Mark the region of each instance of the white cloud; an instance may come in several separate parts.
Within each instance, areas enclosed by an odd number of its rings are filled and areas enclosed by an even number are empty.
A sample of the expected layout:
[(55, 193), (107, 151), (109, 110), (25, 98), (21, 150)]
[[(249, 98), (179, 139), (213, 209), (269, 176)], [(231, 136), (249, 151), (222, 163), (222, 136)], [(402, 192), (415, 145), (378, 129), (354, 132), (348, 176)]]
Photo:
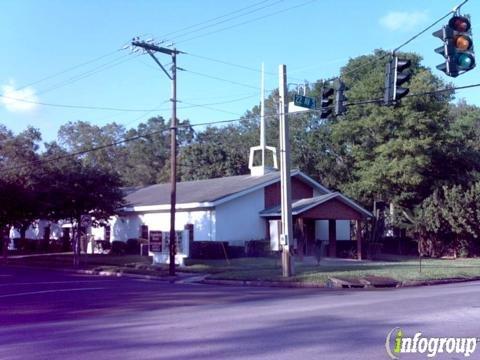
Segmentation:
[(381, 25), (389, 30), (394, 31), (400, 30), (403, 31), (409, 31), (415, 28), (420, 24), (424, 23), (428, 20), (428, 16), (427, 11), (415, 11), (411, 12), (391, 11), (380, 19), (379, 21)]
[(13, 81), (9, 81), (9, 83), (2, 86), (2, 94), (1, 101), (6, 109), (11, 112), (24, 112), (31, 111), (37, 108), (38, 104), (34, 103), (39, 101), (37, 95), (36, 97), (35, 90), (31, 87), (26, 87), (22, 89), (16, 90)]

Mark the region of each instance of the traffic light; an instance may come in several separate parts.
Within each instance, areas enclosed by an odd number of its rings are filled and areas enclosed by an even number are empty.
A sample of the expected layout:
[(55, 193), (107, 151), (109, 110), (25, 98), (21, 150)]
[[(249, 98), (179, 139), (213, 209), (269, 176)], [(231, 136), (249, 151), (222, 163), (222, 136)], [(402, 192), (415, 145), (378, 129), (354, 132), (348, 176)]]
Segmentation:
[(345, 96), (345, 92), (346, 88), (345, 85), (342, 80), (339, 79), (336, 84), (335, 103), (334, 109), (335, 111), (335, 116), (342, 115), (346, 112), (346, 107), (345, 102), (347, 99)]
[(404, 97), (408, 94), (409, 90), (408, 88), (401, 87), (401, 85), (410, 80), (411, 76), (411, 72), (408, 70), (411, 65), (411, 61), (404, 59), (399, 59), (396, 55), (387, 62), (385, 72), (385, 81), (384, 104), (387, 105), (395, 105), (400, 99)]
[(328, 118), (332, 111), (333, 98), (334, 90), (332, 87), (326, 86), (324, 84), (321, 95), (321, 111), (320, 118)]
[(445, 62), (437, 66), (437, 68), (449, 76), (454, 77), (471, 70), (475, 67), (475, 57), (472, 37), (470, 17), (467, 14), (466, 16), (454, 15), (443, 28), (433, 33), (434, 36), (440, 38), (444, 43), (444, 45), (434, 50), (445, 58)]

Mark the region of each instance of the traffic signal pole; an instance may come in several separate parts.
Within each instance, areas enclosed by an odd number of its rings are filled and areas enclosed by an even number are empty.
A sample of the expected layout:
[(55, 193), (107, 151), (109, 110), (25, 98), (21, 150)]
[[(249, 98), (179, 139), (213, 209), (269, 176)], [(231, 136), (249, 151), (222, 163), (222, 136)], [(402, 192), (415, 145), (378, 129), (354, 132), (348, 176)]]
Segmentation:
[(282, 246), (282, 271), (283, 277), (291, 277), (294, 273), (294, 269), (291, 251), (291, 246), (293, 243), (293, 230), (291, 204), (291, 188), (290, 165), (290, 154), (289, 127), (287, 119), (288, 107), (288, 93), (287, 84), (286, 65), (279, 65), (279, 131), (280, 135), (279, 139), (280, 149), (281, 200), (281, 231), (280, 242)]

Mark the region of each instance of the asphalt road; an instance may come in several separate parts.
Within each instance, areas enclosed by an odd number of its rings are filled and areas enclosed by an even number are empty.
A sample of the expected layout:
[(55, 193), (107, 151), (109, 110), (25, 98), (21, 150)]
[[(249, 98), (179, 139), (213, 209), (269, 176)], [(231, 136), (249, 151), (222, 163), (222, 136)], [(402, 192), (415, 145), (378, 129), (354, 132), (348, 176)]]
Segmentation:
[[(446, 337), (480, 337), (480, 282), (475, 282), (418, 288), (375, 290), (330, 290), (227, 287), (204, 285), (170, 284), (153, 280), (140, 280), (125, 278), (109, 278), (51, 271), (0, 267), (0, 359), (117, 359), (309, 359), (388, 359), (385, 348), (386, 334), (396, 326), (411, 335), (420, 330), (424, 335)], [(449, 355), (436, 358), (459, 359), (466, 357)], [(480, 348), (469, 358), (480, 359)], [(403, 355), (403, 359), (428, 357)]]

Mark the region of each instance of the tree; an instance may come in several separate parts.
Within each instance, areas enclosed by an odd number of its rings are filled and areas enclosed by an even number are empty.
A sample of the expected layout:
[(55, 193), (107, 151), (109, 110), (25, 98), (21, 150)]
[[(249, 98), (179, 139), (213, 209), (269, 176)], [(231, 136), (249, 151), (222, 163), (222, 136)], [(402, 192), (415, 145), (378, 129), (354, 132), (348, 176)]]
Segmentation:
[(428, 254), (433, 256), (440, 255), (447, 250), (451, 250), (456, 257), (458, 252), (465, 254), (471, 254), (478, 253), (480, 246), (480, 182), (476, 182), (467, 187), (458, 185), (450, 186), (444, 186), (436, 190), (419, 205), (416, 212), (416, 216), (412, 223), (415, 223), (415, 231), (422, 239), (427, 241), (428, 247)]
[[(38, 218), (41, 212), (41, 207), (37, 197), (37, 193), (40, 185), (39, 177), (41, 172), (41, 168), (38, 163), (38, 143), (41, 139), (40, 131), (31, 127), (17, 135), (15, 135), (3, 126), (0, 129), (0, 166), (2, 170), (0, 177), (0, 205), (2, 209), (2, 214), (0, 217), (0, 227), (4, 235), (12, 227), (20, 229), (21, 238), (24, 239), (26, 231), (31, 224)], [(8, 237), (2, 235), (4, 243), (4, 256), (7, 256), (6, 250)]]
[[(146, 123), (142, 123), (138, 125), (137, 129), (132, 129), (127, 132), (126, 138), (129, 138), (141, 136), (141, 138), (127, 143), (126, 148), (128, 154), (122, 177), (124, 184), (131, 186), (146, 185), (169, 181), (170, 177), (170, 123), (161, 117), (152, 117)], [(185, 146), (191, 142), (193, 138), (193, 131), (188, 120), (178, 121), (177, 134), (177, 143), (179, 147)]]
[(49, 181), (48, 194), (51, 200), (45, 212), (50, 220), (54, 221), (63, 220), (69, 220), (74, 227), (73, 241), (74, 255), (74, 264), (78, 266), (80, 250), (80, 238), (82, 234), (82, 226), (86, 221), (88, 225), (97, 226), (103, 221), (107, 221), (123, 204), (123, 194), (121, 190), (121, 181), (117, 174), (107, 172), (103, 169), (87, 165), (76, 159), (65, 155), (64, 151), (55, 144), (49, 144), (45, 156), (45, 160), (52, 159), (59, 159), (54, 162), (48, 162), (47, 172)]
[(213, 127), (209, 127), (202, 132), (198, 132), (194, 143), (180, 149), (179, 164), (179, 168), (182, 180), (195, 180), (212, 178), (224, 176), (242, 175), (248, 173), (248, 156), (250, 147), (256, 145), (252, 136), (255, 132), (251, 130), (252, 123), (245, 122), (241, 125), (231, 125), (219, 128)]
[[(59, 145), (66, 151), (70, 153), (81, 153), (78, 157), (85, 165), (99, 167), (108, 172), (118, 174), (124, 186), (150, 185), (159, 182), (168, 180), (169, 176), (170, 142), (170, 124), (163, 118), (159, 116), (150, 118), (146, 123), (140, 123), (136, 129), (125, 130), (124, 126), (113, 123), (102, 126), (93, 125), (84, 121), (70, 122), (60, 128), (58, 135)], [(187, 119), (179, 122), (177, 141), (182, 146), (189, 143), (193, 137), (193, 132)], [(100, 148), (95, 151), (88, 151), (94, 148)]]
[[(71, 153), (85, 152), (77, 157), (87, 166), (101, 168), (111, 173), (115, 173), (121, 177), (125, 170), (124, 166), (126, 159), (127, 152), (124, 144), (120, 143), (114, 146), (107, 146), (122, 141), (126, 135), (126, 131), (123, 125), (112, 123), (102, 126), (98, 126), (85, 121), (78, 121), (76, 122), (70, 122), (61, 126), (58, 132), (58, 143), (66, 152)], [(94, 148), (100, 148), (99, 150), (93, 151), (88, 151)]]

